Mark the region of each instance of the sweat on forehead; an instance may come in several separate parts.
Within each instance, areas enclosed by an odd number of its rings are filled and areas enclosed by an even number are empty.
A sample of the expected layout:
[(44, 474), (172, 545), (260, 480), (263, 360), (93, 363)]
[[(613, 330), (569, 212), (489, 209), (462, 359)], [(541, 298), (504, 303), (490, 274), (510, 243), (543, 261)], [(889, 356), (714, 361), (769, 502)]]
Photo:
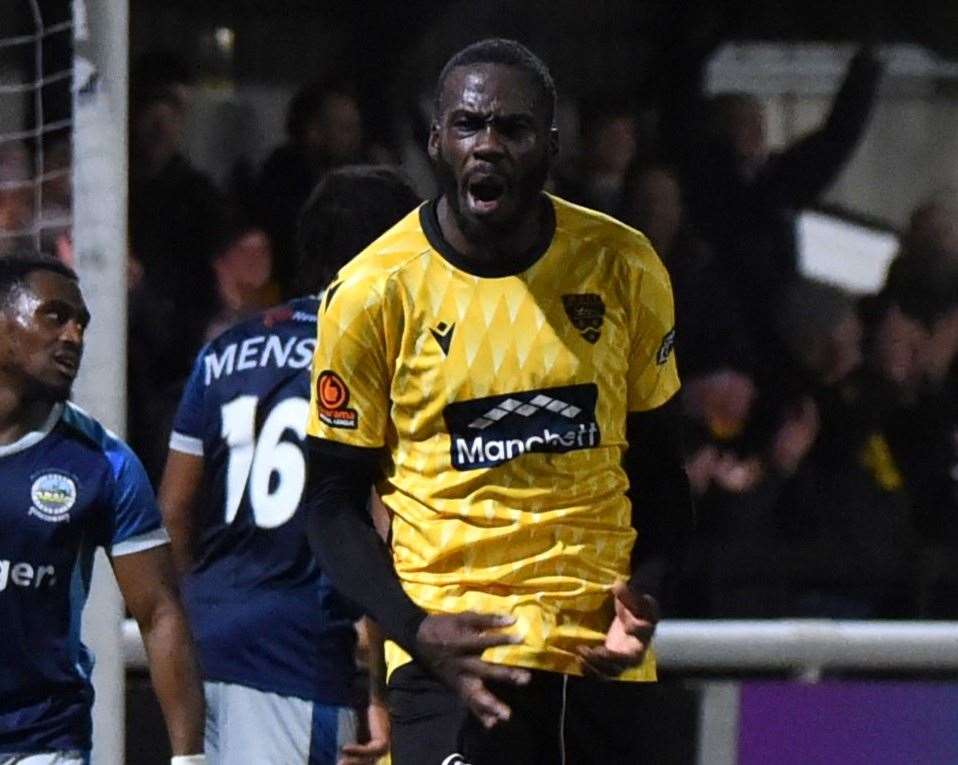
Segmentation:
[(436, 108), (436, 116), (439, 120), (448, 110), (462, 106), (468, 108), (480, 106), (502, 106), (501, 102), (490, 102), (490, 97), (495, 91), (495, 81), (504, 78), (511, 80), (505, 88), (499, 88), (496, 101), (503, 97), (511, 99), (513, 106), (535, 112), (541, 110), (547, 123), (551, 125), (553, 114), (551, 97), (545, 93), (532, 75), (519, 67), (496, 63), (477, 63), (456, 67), (448, 71), (439, 91)]
[(5, 303), (16, 292), (26, 286), (31, 275), (40, 272), (49, 272), (54, 273), (76, 282), (78, 277), (72, 269), (50, 256), (40, 253), (25, 253), (0, 258), (0, 302)]

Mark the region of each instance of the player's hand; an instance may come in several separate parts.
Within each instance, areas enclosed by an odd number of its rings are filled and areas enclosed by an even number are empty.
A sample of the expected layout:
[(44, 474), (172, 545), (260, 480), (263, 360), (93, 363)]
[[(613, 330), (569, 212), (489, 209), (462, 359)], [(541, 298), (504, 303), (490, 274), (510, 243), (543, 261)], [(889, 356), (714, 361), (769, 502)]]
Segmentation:
[(379, 759), (389, 753), (390, 741), (390, 723), (388, 710), (384, 704), (377, 702), (371, 702), (367, 707), (366, 713), (369, 735), (369, 740), (361, 744), (349, 744), (342, 747), (340, 757), (337, 761), (337, 765), (376, 765)]
[(612, 590), (614, 600), (615, 616), (606, 636), (605, 644), (599, 647), (583, 646), (578, 649), (586, 673), (594, 676), (611, 679), (619, 676), (623, 671), (641, 664), (648, 649), (659, 618), (658, 603), (651, 596), (632, 592), (624, 581), (617, 581)]
[(441, 680), (456, 692), (486, 728), (491, 728), (499, 722), (508, 720), (512, 711), (487, 689), (484, 681), (489, 680), (517, 685), (529, 683), (530, 675), (526, 670), (484, 662), (480, 657), (485, 648), (522, 643), (521, 637), (500, 632), (501, 628), (515, 624), (515, 618), (511, 616), (465, 612), (451, 615), (430, 615), (421, 623), (417, 635), (417, 656)]

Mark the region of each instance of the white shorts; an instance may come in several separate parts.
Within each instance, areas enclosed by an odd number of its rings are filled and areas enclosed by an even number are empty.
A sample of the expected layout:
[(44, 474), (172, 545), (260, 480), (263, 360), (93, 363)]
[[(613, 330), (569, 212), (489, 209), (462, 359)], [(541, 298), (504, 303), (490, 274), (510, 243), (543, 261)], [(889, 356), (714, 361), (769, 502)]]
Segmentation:
[(341, 746), (357, 741), (357, 713), (350, 707), (327, 705), (262, 691), (241, 685), (218, 682), (204, 682), (206, 705), (205, 750), (209, 765), (335, 765)]
[(76, 751), (66, 751), (62, 752), (6, 754), (0, 752), (0, 765), (89, 765), (89, 758), (88, 754)]

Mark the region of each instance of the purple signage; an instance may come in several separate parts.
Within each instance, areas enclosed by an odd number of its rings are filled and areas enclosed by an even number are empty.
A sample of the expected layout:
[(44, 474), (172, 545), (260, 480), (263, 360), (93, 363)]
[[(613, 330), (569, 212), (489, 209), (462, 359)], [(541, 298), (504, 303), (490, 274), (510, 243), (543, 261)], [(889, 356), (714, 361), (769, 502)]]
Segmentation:
[(832, 681), (806, 685), (793, 682), (743, 682), (741, 692), (738, 765), (939, 765), (958, 762), (958, 684), (885, 681), (853, 682)]

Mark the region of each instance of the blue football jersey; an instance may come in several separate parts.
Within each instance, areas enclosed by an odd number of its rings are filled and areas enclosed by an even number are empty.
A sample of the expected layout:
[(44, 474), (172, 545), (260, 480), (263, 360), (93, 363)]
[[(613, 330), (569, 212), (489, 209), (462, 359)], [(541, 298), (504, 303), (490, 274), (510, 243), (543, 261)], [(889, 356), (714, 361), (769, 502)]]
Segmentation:
[(138, 552), (168, 542), (150, 485), (141, 465), (129, 448), (80, 409), (68, 404), (55, 406), (45, 426), (10, 445), (0, 447), (0, 738), (0, 752), (90, 750), (93, 657), (80, 640), (80, 619), (88, 588), (95, 549), (102, 545), (112, 557)]
[(204, 458), (203, 494), (196, 509), (195, 564), (182, 587), (205, 678), (325, 703), (339, 704), (352, 702), (355, 638), (352, 623), (358, 616), (331, 588), (315, 563), (306, 538), (304, 514), (300, 508), (307, 472), (305, 436), (310, 384), (309, 369), (315, 345), (317, 299), (299, 299), (233, 327), (201, 350), (181, 400), (169, 448)]

